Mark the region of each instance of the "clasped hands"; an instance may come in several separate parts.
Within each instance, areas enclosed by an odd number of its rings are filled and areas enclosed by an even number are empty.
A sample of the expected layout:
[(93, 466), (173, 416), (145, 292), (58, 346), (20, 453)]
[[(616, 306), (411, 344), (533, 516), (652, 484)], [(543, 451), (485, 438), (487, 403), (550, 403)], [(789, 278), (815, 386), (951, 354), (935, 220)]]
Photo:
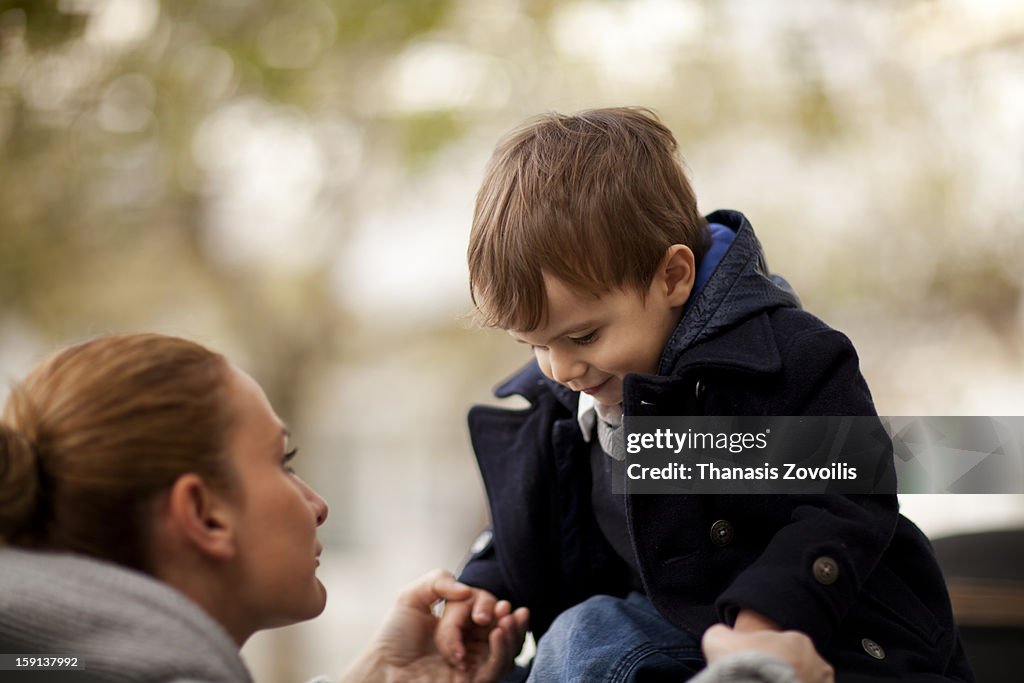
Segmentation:
[[(523, 644), (528, 625), (529, 612), (525, 607), (513, 611), (508, 601), (495, 599), (489, 592), (458, 583), (448, 571), (436, 570), (407, 586), (401, 593), (369, 649), (341, 679), (341, 683), (489, 683), (509, 672)], [(445, 601), (442, 617), (436, 617), (433, 610), (440, 601)]]
[[(458, 583), (448, 571), (435, 570), (406, 587), (401, 593), (371, 647), (341, 679), (341, 683), (491, 683), (510, 671), (521, 648), (527, 631), (529, 614), (526, 608), (512, 610), (509, 601), (498, 600), (488, 591)], [(770, 623), (752, 622), (745, 613), (734, 629), (719, 623), (708, 630), (701, 641), (709, 665), (736, 653), (754, 651), (775, 655), (791, 666), (798, 680), (808, 683), (833, 683), (834, 670), (816, 651), (810, 639), (800, 632), (775, 630)], [(445, 601), (442, 615), (437, 618), (433, 608), (441, 601)]]

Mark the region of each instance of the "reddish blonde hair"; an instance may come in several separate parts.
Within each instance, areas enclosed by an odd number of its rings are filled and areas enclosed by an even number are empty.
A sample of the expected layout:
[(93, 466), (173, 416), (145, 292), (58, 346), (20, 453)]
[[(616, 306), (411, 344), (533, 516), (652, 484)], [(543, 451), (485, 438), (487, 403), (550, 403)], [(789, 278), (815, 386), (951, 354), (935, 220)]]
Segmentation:
[(233, 477), (224, 447), (232, 418), (226, 397), (227, 363), (223, 357), (187, 340), (152, 334), (100, 337), (60, 351), (35, 367), (21, 383), (14, 387), (0, 417), (0, 535), (6, 543), (27, 547), (70, 550), (149, 572), (147, 540), (152, 504), (180, 475), (194, 471), (215, 487), (230, 489)]
[(489, 163), (477, 198), (468, 251), (471, 295), (483, 325), (527, 332), (539, 327), (547, 311), (543, 272), (558, 278), (575, 290), (597, 295), (621, 287), (645, 293), (667, 248), (677, 243), (690, 247), (698, 263), (709, 246), (708, 229), (680, 162), (674, 137), (650, 110), (635, 108), (589, 109), (576, 115), (546, 114), (510, 134), (499, 143)]

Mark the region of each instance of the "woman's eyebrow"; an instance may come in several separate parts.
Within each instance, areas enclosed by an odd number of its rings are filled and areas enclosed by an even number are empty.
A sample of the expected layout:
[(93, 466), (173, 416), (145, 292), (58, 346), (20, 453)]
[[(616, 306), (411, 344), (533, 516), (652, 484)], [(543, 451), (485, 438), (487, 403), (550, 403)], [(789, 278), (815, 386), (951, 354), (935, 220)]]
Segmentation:
[(280, 448), (282, 439), (284, 441), (286, 448), (291, 434), (286, 425), (281, 424), (279, 432), (274, 437), (273, 441), (275, 449)]

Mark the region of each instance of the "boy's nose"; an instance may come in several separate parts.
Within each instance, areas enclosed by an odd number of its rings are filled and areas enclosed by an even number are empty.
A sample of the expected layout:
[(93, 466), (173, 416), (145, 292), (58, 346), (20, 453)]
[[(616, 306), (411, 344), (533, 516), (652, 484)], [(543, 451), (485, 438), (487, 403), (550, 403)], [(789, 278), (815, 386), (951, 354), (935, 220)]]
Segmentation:
[(560, 384), (567, 385), (573, 380), (582, 376), (585, 372), (586, 368), (585, 364), (569, 356), (562, 356), (552, 353), (550, 359), (551, 378), (560, 383)]

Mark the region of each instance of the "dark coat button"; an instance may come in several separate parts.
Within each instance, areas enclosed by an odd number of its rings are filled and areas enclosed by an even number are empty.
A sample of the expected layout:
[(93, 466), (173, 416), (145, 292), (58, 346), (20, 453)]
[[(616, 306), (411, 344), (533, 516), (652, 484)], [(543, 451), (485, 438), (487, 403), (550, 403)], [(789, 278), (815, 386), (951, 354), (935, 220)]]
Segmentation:
[(866, 653), (872, 657), (880, 660), (885, 658), (885, 653), (882, 647), (872, 640), (867, 638), (861, 640), (861, 644)]
[(702, 380), (698, 379), (695, 384), (694, 391), (695, 399), (700, 400), (705, 392), (706, 386)]
[(728, 520), (717, 520), (712, 525), (710, 529), (710, 537), (713, 544), (720, 547), (723, 547), (731, 544), (734, 538), (734, 527)]
[(839, 567), (836, 561), (830, 557), (823, 556), (816, 559), (813, 564), (812, 569), (814, 577), (820, 584), (829, 585), (835, 583), (839, 575)]

